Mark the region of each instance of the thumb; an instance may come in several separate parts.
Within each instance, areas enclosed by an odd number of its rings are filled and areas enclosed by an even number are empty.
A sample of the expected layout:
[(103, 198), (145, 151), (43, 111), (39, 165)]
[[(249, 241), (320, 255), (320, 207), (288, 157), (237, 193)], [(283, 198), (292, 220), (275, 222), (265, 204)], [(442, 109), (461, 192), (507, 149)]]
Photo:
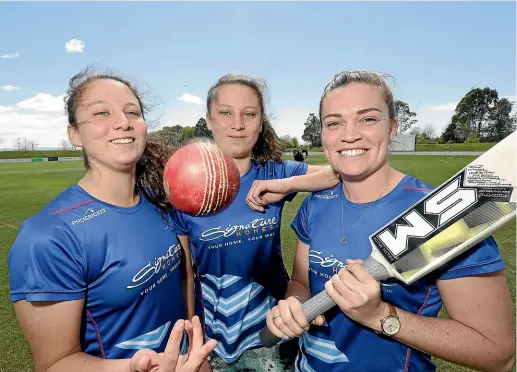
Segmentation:
[(131, 368), (131, 372), (146, 372), (150, 371), (151, 367), (151, 357), (147, 354), (142, 354), (135, 362), (135, 368)]
[(320, 315), (314, 319), (311, 323), (311, 324), (319, 326), (323, 326), (324, 322), (325, 324), (325, 319), (323, 315)]

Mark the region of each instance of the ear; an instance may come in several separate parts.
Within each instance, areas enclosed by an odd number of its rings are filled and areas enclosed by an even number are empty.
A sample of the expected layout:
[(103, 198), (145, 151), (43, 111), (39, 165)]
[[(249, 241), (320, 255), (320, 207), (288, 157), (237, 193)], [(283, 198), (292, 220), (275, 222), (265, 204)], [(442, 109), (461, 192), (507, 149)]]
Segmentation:
[(68, 136), (71, 143), (77, 147), (83, 147), (79, 136), (78, 133), (77, 129), (73, 127), (70, 125), (68, 125), (67, 130)]
[(205, 116), (205, 120), (207, 125), (208, 130), (212, 131), (212, 121), (211, 121), (209, 113), (207, 112)]
[(397, 119), (391, 121), (390, 131), (389, 136), (391, 141), (396, 134), (397, 134), (398, 126), (399, 124)]

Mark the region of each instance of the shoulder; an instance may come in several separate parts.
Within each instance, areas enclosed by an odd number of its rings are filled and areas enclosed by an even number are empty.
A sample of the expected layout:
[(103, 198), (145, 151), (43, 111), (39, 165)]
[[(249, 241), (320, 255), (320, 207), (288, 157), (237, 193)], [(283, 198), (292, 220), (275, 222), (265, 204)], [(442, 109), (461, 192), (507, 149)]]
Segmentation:
[(256, 161), (253, 165), (256, 167), (262, 167), (264, 170), (266, 179), (271, 179), (286, 178), (294, 176), (303, 175), (307, 174), (308, 164), (301, 162), (290, 160), (275, 161), (271, 160), (266, 160), (264, 163), (260, 164)]

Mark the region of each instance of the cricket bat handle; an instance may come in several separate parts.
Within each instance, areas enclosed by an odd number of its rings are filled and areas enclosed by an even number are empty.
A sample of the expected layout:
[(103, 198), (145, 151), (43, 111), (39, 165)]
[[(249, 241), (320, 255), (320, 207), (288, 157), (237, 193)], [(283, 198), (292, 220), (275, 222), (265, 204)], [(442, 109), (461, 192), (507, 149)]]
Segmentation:
[[(336, 305), (328, 295), (325, 289), (302, 304), (303, 311), (309, 323), (313, 321), (318, 316), (324, 313), (332, 308)], [(368, 272), (371, 275), (378, 281), (384, 280), (390, 278), (391, 276), (385, 268), (370, 256), (364, 262), (363, 266)], [(266, 325), (259, 333), (260, 340), (265, 347), (269, 348), (274, 346), (282, 340), (272, 333)]]

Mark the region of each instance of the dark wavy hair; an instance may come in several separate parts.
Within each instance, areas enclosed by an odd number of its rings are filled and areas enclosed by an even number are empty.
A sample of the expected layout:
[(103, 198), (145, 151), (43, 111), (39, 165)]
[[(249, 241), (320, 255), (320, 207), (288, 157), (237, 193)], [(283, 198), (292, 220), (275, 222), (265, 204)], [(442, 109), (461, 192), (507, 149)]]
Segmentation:
[(264, 79), (253, 77), (240, 73), (230, 73), (223, 76), (209, 89), (206, 102), (208, 115), (210, 115), (211, 105), (217, 94), (218, 88), (224, 85), (228, 85), (233, 84), (246, 86), (254, 90), (257, 95), (261, 111), (262, 126), (262, 130), (252, 150), (252, 157), (261, 163), (263, 163), (268, 160), (272, 160), (276, 162), (282, 162), (283, 149), (279, 138), (272, 126), (266, 111), (265, 98), (267, 95), (267, 84)]
[[(174, 149), (168, 147), (161, 140), (148, 138), (142, 155), (136, 165), (136, 177), (135, 192), (140, 193), (153, 204), (161, 209), (162, 212), (171, 213), (173, 209), (168, 199), (163, 186), (163, 174), (165, 165), (168, 159), (173, 153)], [(148, 106), (143, 102), (141, 95), (133, 84), (128, 80), (113, 72), (95, 73), (88, 67), (71, 78), (69, 82), (69, 88), (64, 98), (65, 104), (65, 110), (68, 118), (68, 122), (70, 126), (77, 129), (81, 123), (78, 123), (76, 115), (82, 96), (87, 89), (89, 84), (96, 80), (103, 79), (114, 80), (127, 86), (135, 96), (138, 101), (144, 119), (145, 121), (145, 115), (149, 110)], [(91, 169), (89, 158), (96, 155), (86, 152), (83, 146), (84, 165), (87, 170)]]

